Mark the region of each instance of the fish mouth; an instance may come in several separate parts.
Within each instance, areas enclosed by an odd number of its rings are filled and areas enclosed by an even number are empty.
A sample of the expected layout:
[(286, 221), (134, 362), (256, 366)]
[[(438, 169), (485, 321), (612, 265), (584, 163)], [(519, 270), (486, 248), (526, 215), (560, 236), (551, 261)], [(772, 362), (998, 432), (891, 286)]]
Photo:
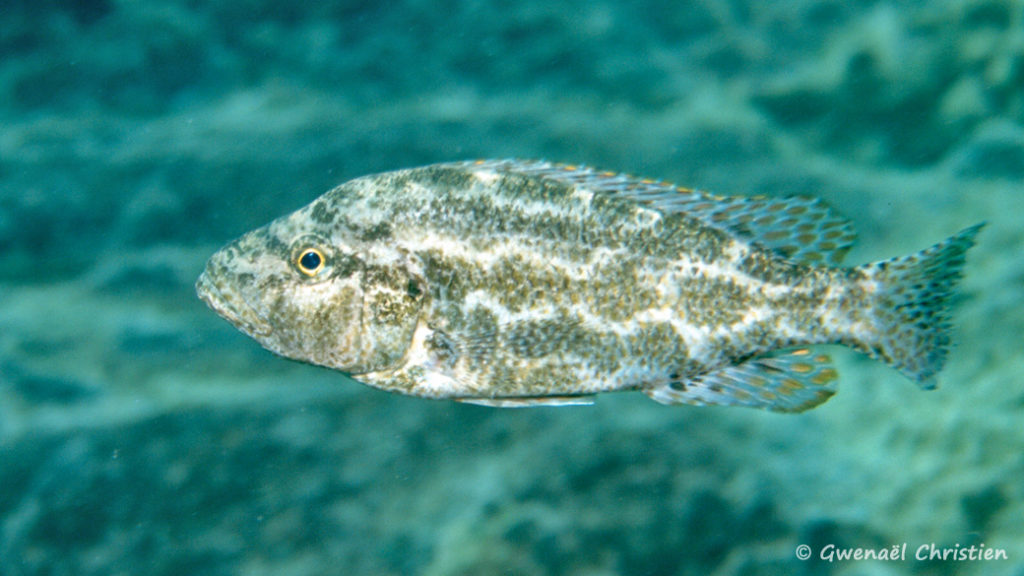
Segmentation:
[(255, 337), (267, 336), (273, 331), (268, 321), (261, 315), (241, 296), (235, 293), (223, 290), (224, 283), (220, 280), (222, 275), (208, 265), (206, 269), (197, 280), (195, 287), (198, 297), (202, 300), (214, 311), (239, 329)]

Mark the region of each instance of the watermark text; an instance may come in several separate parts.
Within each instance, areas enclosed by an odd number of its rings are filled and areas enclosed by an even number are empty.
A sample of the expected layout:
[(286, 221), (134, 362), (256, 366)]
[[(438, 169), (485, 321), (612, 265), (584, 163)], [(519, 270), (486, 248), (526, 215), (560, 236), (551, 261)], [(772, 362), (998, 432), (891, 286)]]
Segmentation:
[(869, 560), (902, 562), (910, 560), (923, 561), (942, 561), (961, 562), (1009, 560), (1005, 549), (987, 546), (983, 543), (964, 546), (958, 543), (951, 546), (932, 543), (911, 546), (905, 542), (878, 548), (842, 547), (832, 544), (823, 545), (817, 552), (805, 544), (797, 545), (795, 553), (798, 560), (809, 560), (815, 557), (820, 560), (832, 563), (836, 562)]

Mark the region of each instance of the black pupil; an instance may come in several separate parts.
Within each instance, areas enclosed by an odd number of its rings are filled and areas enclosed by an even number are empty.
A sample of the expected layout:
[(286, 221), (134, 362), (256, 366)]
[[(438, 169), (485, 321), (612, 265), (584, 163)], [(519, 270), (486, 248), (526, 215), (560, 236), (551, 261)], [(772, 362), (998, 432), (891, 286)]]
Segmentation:
[(306, 251), (301, 257), (299, 262), (303, 269), (310, 271), (318, 269), (322, 262), (320, 255), (314, 251)]

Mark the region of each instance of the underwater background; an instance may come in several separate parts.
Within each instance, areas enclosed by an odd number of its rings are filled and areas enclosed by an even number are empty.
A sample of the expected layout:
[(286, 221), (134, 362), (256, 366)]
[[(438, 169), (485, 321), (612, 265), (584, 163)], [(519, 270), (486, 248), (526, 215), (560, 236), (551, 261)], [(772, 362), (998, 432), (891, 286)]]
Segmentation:
[[(975, 574), (1024, 575), (1024, 4), (1018, 0), (909, 1), (573, 0), (564, 2), (396, 1), (5, 0), (0, 6), (0, 575), (98, 575), (541, 574), (564, 575)], [(236, 236), (306, 204), (341, 181), (374, 172), (443, 161), (518, 156), (592, 165), (727, 194), (814, 195), (852, 220), (861, 237), (849, 264), (911, 253), (981, 220), (988, 222), (969, 258), (956, 311), (954, 345), (936, 391), (922, 391), (895, 371), (842, 348), (832, 349), (841, 377), (838, 395), (818, 409), (792, 416), (738, 408), (664, 407), (639, 394), (602, 395), (593, 406), (503, 410), (403, 397), (374, 390), (336, 373), (276, 358), (205, 307), (192, 288), (207, 256)], [(1007, 558), (987, 561), (916, 560), (917, 548), (981, 547), (1004, 550)], [(894, 561), (827, 561), (827, 547), (880, 550), (904, 544), (907, 558)], [(810, 546), (811, 559), (798, 559), (799, 545)]]

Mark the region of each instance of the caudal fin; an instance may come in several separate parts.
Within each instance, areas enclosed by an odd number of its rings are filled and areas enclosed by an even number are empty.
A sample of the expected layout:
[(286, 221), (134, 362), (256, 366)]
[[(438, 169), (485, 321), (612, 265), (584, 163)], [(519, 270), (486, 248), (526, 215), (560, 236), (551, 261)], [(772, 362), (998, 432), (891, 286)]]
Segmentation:
[(984, 222), (963, 230), (951, 237), (916, 254), (863, 265), (860, 269), (876, 282), (877, 298), (875, 302), (873, 329), (865, 336), (859, 337), (851, 344), (871, 355), (884, 361), (926, 388), (934, 387), (934, 375), (940, 371), (945, 361), (950, 340), (950, 302), (962, 273), (966, 251), (974, 245), (974, 239)]

